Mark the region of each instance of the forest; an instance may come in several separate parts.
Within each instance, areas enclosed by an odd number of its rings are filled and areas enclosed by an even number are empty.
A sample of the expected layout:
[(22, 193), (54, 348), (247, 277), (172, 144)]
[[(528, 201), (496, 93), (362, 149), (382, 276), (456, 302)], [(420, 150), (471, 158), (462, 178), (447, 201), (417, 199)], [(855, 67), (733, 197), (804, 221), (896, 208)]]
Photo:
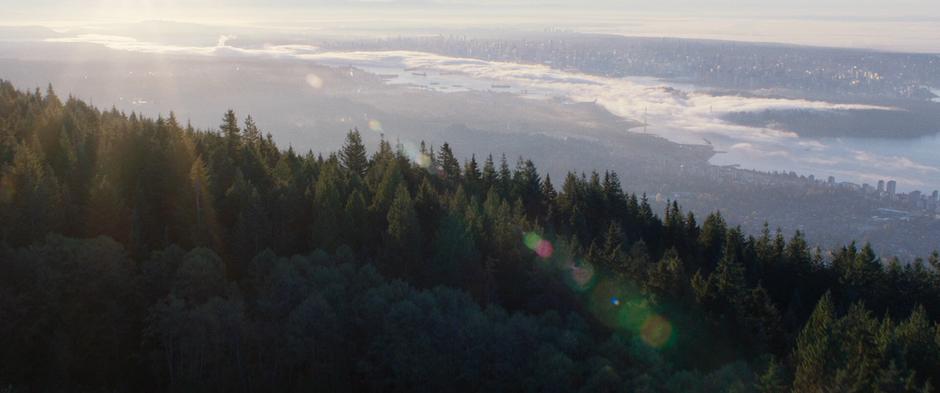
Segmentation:
[(663, 211), (653, 211), (645, 196), (625, 192), (616, 172), (570, 173), (556, 185), (528, 159), (497, 156), (457, 158), (449, 144), (411, 149), (385, 139), (370, 152), (358, 130), (349, 130), (344, 148), (327, 156), (281, 148), (248, 117), (226, 112), (218, 129), (195, 129), (170, 114), (156, 118), (96, 108), (76, 98), (59, 98), (53, 89), (24, 91), (0, 80), (0, 392), (249, 392), (253, 391), (772, 392), (931, 392), (940, 386), (940, 254), (908, 261), (876, 255), (870, 246), (852, 243), (831, 251), (813, 248), (802, 233), (784, 234), (767, 225), (762, 233), (752, 235), (726, 223), (719, 212), (697, 218), (673, 202)]

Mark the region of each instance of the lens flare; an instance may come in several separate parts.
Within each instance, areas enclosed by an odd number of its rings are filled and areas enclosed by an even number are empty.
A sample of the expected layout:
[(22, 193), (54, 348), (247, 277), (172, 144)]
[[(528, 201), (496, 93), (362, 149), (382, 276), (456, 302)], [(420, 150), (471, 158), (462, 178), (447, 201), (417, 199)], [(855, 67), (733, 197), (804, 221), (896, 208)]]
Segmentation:
[(549, 241), (543, 239), (537, 244), (535, 251), (541, 258), (546, 259), (551, 257), (554, 252), (554, 248)]
[(610, 300), (611, 304), (614, 306), (619, 306), (620, 304), (620, 299), (616, 297), (612, 297)]
[[(400, 142), (400, 148), (404, 154), (406, 156), (417, 166), (424, 169), (428, 169), (431, 163), (431, 157), (426, 153), (421, 151), (419, 147), (414, 142), (408, 141)], [(372, 120), (369, 124), (370, 129), (373, 128), (373, 121), (377, 124), (380, 132), (381, 130), (381, 124), (374, 120)]]
[(417, 165), (422, 168), (427, 169), (429, 168), (431, 163), (431, 159), (429, 155), (425, 153), (420, 153), (416, 156), (414, 160)]
[(542, 239), (537, 233), (533, 232), (528, 232), (523, 234), (523, 241), (527, 248), (534, 251), (538, 246)]
[(324, 80), (315, 74), (311, 73), (306, 75), (305, 79), (307, 84), (311, 87), (315, 89), (321, 89), (323, 86), (323, 81)]
[(671, 323), (663, 317), (658, 315), (654, 315), (646, 319), (640, 332), (641, 339), (648, 345), (654, 348), (661, 348), (667, 344), (672, 337), (673, 329)]
[(548, 259), (554, 254), (554, 247), (549, 241), (544, 239), (538, 234), (534, 232), (527, 232), (523, 234), (523, 242), (525, 246), (536, 253), (541, 259)]
[(381, 122), (378, 121), (378, 120), (372, 119), (368, 121), (368, 125), (369, 129), (375, 132), (383, 132), (383, 128)]
[(594, 269), (592, 265), (586, 262), (578, 265), (571, 264), (570, 269), (570, 277), (571, 283), (577, 291), (582, 291), (590, 288), (594, 278)]

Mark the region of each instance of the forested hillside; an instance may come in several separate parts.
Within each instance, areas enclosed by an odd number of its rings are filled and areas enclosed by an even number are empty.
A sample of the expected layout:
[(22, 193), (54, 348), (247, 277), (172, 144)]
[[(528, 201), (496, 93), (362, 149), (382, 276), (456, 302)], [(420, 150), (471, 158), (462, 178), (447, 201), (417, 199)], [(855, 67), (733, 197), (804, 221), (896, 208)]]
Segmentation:
[(410, 150), (384, 141), (370, 153), (357, 131), (349, 131), (344, 149), (328, 156), (279, 149), (250, 119), (226, 113), (218, 130), (199, 130), (181, 124), (172, 114), (155, 119), (91, 107), (82, 101), (57, 97), (53, 90), (22, 92), (0, 81), (0, 392), (53, 391), (418, 391), (828, 392), (832, 391), (927, 392), (940, 388), (940, 256), (911, 261), (881, 260), (869, 247), (852, 244), (836, 250), (810, 249), (800, 232), (789, 236), (768, 229), (755, 237), (727, 225), (718, 212), (700, 220), (673, 203), (666, 211), (653, 211), (644, 197), (623, 192), (616, 173), (569, 174), (557, 187), (527, 159), (456, 157), (447, 144)]

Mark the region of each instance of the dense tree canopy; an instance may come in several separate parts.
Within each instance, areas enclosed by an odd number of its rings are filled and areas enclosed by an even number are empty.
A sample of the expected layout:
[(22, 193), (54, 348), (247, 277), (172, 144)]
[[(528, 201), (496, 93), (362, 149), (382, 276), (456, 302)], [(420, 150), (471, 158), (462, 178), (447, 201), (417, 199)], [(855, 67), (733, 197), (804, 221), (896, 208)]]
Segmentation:
[(625, 193), (616, 173), (567, 174), (559, 190), (529, 160), (485, 159), (481, 168), (473, 156), (462, 165), (447, 143), (436, 150), (425, 144), (413, 155), (383, 140), (371, 157), (354, 129), (340, 152), (326, 156), (278, 149), (249, 116), (241, 125), (233, 111), (225, 114), (218, 131), (181, 126), (173, 114), (155, 119), (92, 107), (71, 97), (63, 101), (52, 91), (21, 92), (0, 81), (0, 387), (6, 391), (630, 391), (712, 392), (930, 391), (940, 385), (940, 256), (906, 262), (878, 257), (870, 247), (853, 244), (831, 251), (810, 248), (800, 232), (789, 238), (768, 229), (755, 237), (729, 226), (717, 212), (699, 222), (673, 202), (658, 216), (643, 195)]

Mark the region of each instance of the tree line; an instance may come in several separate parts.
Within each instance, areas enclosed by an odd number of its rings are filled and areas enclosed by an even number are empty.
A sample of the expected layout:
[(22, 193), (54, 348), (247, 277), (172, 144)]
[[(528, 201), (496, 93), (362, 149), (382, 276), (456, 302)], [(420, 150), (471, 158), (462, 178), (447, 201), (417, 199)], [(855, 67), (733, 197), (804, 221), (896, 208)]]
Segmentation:
[(927, 392), (940, 385), (940, 256), (906, 262), (878, 256), (868, 245), (851, 244), (836, 250), (812, 249), (799, 231), (788, 237), (776, 230), (750, 235), (726, 223), (717, 211), (701, 220), (672, 203), (662, 212), (653, 211), (645, 196), (625, 192), (616, 173), (567, 174), (558, 187), (529, 160), (500, 157), (458, 159), (448, 144), (410, 150), (383, 140), (371, 155), (357, 130), (349, 130), (344, 148), (327, 156), (281, 149), (249, 117), (240, 120), (229, 110), (216, 131), (182, 125), (173, 114), (155, 119), (93, 107), (75, 98), (60, 99), (53, 90), (22, 91), (0, 80), (0, 390), (9, 391), (564, 391)]

